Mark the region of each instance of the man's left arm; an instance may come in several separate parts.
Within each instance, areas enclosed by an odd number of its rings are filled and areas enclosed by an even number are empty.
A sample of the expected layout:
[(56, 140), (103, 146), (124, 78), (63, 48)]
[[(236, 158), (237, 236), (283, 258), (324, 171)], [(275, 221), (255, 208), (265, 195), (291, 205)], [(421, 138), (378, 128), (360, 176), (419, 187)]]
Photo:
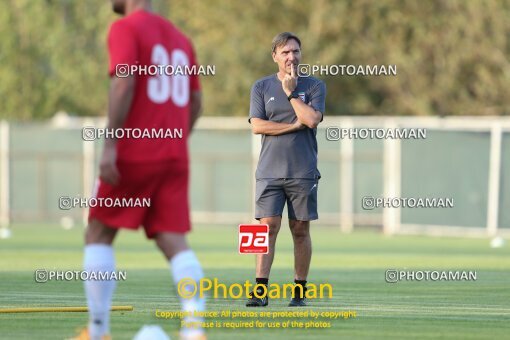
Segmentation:
[(297, 98), (291, 98), (290, 102), (295, 112), (298, 119), (301, 123), (309, 128), (313, 129), (317, 127), (322, 120), (323, 115), (321, 111), (316, 110), (310, 105), (305, 104), (301, 99)]
[[(320, 122), (322, 121), (325, 104), (325, 96), (326, 92), (324, 83), (320, 81), (312, 91), (310, 101), (308, 105), (298, 98), (292, 98), (290, 102), (294, 110), (299, 121), (304, 125), (312, 129), (317, 127)], [(286, 75), (282, 83), (285, 94), (288, 96), (294, 91), (297, 85), (297, 77), (294, 70), (294, 66), (291, 69), (291, 75)]]

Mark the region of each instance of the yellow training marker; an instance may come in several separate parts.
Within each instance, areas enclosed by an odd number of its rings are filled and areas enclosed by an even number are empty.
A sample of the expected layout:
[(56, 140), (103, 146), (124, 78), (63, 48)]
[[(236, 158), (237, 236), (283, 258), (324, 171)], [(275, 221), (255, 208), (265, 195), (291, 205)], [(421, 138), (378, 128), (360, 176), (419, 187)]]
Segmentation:
[[(88, 307), (30, 307), (28, 308), (8, 308), (0, 309), (0, 313), (25, 313), (46, 312), (88, 312)], [(133, 311), (133, 306), (112, 306), (110, 311)]]

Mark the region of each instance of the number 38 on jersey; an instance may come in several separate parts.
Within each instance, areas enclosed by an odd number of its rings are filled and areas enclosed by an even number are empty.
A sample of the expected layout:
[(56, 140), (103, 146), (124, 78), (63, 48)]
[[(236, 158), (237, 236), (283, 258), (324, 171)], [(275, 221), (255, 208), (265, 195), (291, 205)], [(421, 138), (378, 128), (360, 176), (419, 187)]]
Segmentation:
[[(158, 104), (162, 104), (171, 99), (176, 106), (181, 107), (188, 105), (190, 95), (189, 80), (188, 74), (169, 75), (163, 72), (149, 77), (147, 85), (147, 95), (151, 101)], [(169, 54), (165, 47), (160, 44), (156, 44), (153, 48), (151, 54), (151, 62), (156, 65), (171, 65), (175, 68), (177, 66), (185, 66), (189, 65), (189, 61), (188, 57), (184, 51), (180, 49), (174, 49), (169, 56)]]

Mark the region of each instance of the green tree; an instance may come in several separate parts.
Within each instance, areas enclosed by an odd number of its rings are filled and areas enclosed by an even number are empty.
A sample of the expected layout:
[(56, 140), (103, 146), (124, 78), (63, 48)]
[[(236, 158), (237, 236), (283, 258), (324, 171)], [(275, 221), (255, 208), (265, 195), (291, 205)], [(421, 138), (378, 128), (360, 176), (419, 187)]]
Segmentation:
[[(303, 62), (313, 64), (396, 64), (398, 69), (398, 76), (362, 77), (334, 76), (322, 77), (328, 86), (327, 115), (503, 115), (509, 112), (510, 100), (505, 93), (510, 84), (509, 45), (507, 41), (510, 33), (510, 4), (506, 1), (488, 1), (434, 0), (422, 2), (402, 0), (389, 1), (349, 0), (345, 1), (317, 0), (312, 2), (301, 0), (253, 0), (249, 2), (226, 0), (209, 1), (201, 0), (153, 0), (155, 9), (182, 29), (193, 40), (200, 64), (216, 65), (216, 75), (202, 78), (205, 102), (204, 115), (245, 116), (248, 111), (250, 87), (255, 80), (276, 71), (270, 55), (270, 46), (273, 36), (282, 31), (291, 31), (300, 36), (303, 44)], [(64, 0), (5, 0), (0, 3), (0, 93), (2, 100), (0, 118), (23, 120), (49, 117), (59, 110), (86, 116), (105, 115), (108, 89), (106, 37), (109, 26), (117, 17), (111, 11), (109, 2), (101, 0), (80, 1)]]

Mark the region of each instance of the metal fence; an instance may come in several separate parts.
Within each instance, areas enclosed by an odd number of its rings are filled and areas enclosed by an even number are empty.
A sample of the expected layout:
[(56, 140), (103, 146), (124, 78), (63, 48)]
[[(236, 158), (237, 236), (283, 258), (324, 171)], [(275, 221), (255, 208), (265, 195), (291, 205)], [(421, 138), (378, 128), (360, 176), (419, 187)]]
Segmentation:
[[(319, 185), (319, 224), (337, 226), (347, 232), (358, 226), (372, 225), (381, 226), (386, 233), (422, 233), (462, 235), (491, 235), (508, 233), (510, 229), (510, 209), (504, 209), (510, 202), (510, 181), (505, 176), (510, 170), (510, 119), (502, 117), (460, 117), (450, 118), (428, 117), (326, 117), (317, 132), (319, 147), (319, 169), (322, 175)], [(27, 223), (73, 221), (80, 224), (85, 219), (86, 210), (60, 210), (58, 204), (59, 196), (75, 196), (90, 197), (94, 184), (102, 144), (82, 140), (82, 128), (86, 126), (104, 127), (105, 120), (72, 119), (61, 117), (44, 123), (17, 124), (4, 122), (0, 123), (0, 224), (5, 227), (12, 223)], [(247, 119), (224, 117), (219, 118), (205, 117), (200, 119), (190, 141), (191, 159), (191, 197), (192, 217), (195, 222), (233, 225), (252, 221), (254, 201), (254, 175), (261, 139), (251, 134)], [(451, 198), (455, 205), (450, 208), (384, 208), (364, 209), (362, 203), (363, 197)], [(366, 129), (425, 129), (427, 138), (419, 139), (365, 138), (361, 133), (355, 138), (326, 135), (335, 128), (357, 132)]]

